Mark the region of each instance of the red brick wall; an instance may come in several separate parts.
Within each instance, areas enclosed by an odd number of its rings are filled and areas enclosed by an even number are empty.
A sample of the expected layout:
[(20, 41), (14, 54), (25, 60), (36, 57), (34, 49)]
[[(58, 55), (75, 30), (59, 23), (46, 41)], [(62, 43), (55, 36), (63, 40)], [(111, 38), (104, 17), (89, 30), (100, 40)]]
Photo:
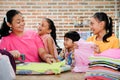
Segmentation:
[(2, 23), (3, 17), (4, 17), (6, 12), (11, 9), (15, 9), (20, 10), (23, 14), (25, 18), (27, 28), (36, 29), (36, 25), (39, 21), (40, 23), (41, 18), (46, 17), (51, 18), (54, 22), (56, 26), (57, 30), (57, 36), (58, 39), (63, 38), (64, 33), (70, 30), (74, 30), (78, 31), (89, 30), (89, 27), (74, 27), (74, 23), (77, 22), (83, 21), (90, 18), (95, 12), (97, 12), (101, 11), (105, 12), (114, 19), (115, 19), (116, 10), (117, 8), (117, 13), (119, 13), (119, 15), (117, 15), (117, 19), (120, 15), (120, 0), (116, 0), (116, 2), (113, 0), (0, 0), (0, 23)]

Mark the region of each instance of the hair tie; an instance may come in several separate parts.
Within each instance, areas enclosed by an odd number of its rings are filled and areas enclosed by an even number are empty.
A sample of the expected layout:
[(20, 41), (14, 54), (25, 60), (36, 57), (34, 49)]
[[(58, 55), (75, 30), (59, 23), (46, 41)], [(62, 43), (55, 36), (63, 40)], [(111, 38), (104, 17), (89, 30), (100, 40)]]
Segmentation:
[(8, 21), (7, 20), (7, 16), (4, 17), (5, 19), (6, 24)]
[(110, 18), (108, 16), (108, 24), (110, 24)]

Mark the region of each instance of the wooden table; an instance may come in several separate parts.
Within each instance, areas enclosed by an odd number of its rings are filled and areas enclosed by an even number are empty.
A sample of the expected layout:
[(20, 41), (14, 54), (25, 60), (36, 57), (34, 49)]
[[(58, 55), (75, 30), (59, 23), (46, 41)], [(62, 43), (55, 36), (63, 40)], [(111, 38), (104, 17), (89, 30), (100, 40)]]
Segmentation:
[(84, 80), (84, 74), (86, 73), (75, 73), (68, 71), (70, 72), (65, 72), (58, 75), (18, 75), (16, 76), (16, 80)]

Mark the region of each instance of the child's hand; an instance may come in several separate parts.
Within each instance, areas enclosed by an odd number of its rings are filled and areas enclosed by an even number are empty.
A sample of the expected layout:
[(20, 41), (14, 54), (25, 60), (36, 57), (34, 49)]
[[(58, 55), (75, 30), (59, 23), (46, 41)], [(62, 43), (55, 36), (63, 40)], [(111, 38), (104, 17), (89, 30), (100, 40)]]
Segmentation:
[(56, 62), (60, 62), (60, 60), (58, 59), (56, 59)]
[(46, 59), (45, 60), (46, 62), (52, 64), (50, 63), (54, 63), (57, 62), (55, 58), (51, 55), (49, 54), (47, 54), (45, 55)]
[(93, 48), (95, 53), (99, 54), (100, 52), (99, 46), (95, 44), (95, 45), (91, 47)]
[(49, 56), (46, 60), (46, 62), (52, 64), (50, 63), (55, 63), (57, 61), (53, 58), (49, 58)]

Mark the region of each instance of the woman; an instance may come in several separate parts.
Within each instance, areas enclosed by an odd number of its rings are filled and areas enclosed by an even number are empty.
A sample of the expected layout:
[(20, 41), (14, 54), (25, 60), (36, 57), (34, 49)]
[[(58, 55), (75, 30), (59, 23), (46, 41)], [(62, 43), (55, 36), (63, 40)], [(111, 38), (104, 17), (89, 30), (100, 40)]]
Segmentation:
[(113, 48), (119, 48), (119, 41), (113, 34), (113, 28), (112, 30), (113, 26), (111, 17), (108, 17), (106, 13), (101, 12), (97, 12), (97, 14), (96, 12), (90, 20), (90, 27), (93, 32), (94, 36), (92, 36), (86, 40), (89, 41), (93, 42), (97, 45), (94, 47), (95, 53), (100, 53), (108, 49)]
[(24, 28), (25, 24), (24, 19), (21, 12), (16, 10), (9, 10), (6, 14), (6, 16), (3, 21), (3, 23), (0, 30), (0, 36), (1, 34), (0, 38), (2, 38), (1, 41), (0, 45), (0, 49), (4, 49), (10, 52), (14, 57), (15, 58), (19, 59), (20, 61), (20, 55), (23, 54), (25, 55), (25, 62), (40, 62), (40, 58), (45, 61), (49, 63), (54, 62), (54, 58), (49, 54), (48, 55), (44, 49), (43, 43), (37, 34), (33, 31), (26, 31), (25, 33)]

